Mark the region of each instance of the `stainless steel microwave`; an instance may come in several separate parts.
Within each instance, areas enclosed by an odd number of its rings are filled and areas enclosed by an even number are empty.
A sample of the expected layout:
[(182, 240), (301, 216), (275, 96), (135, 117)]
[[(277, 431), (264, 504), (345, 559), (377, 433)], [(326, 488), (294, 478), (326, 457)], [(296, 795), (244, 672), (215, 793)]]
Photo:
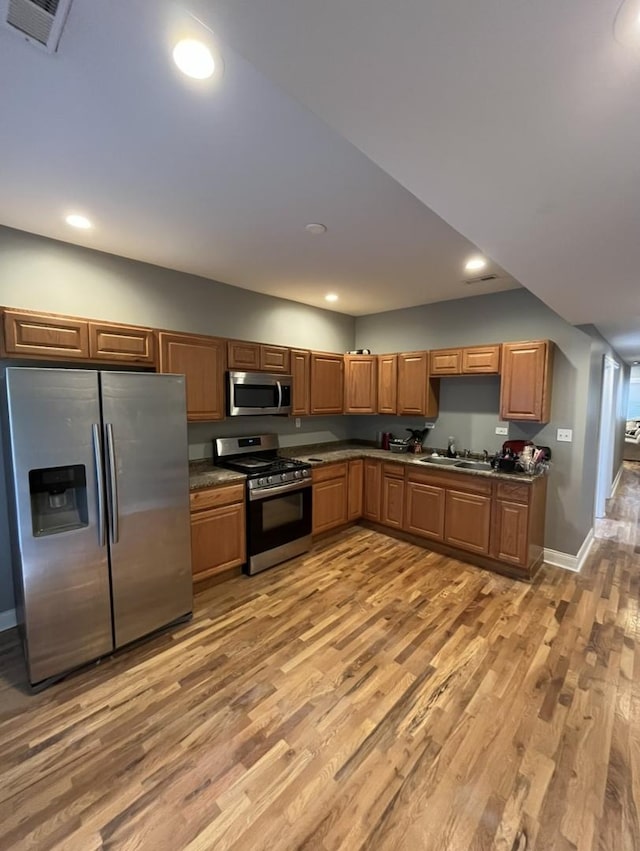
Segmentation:
[(291, 413), (292, 390), (292, 376), (267, 373), (253, 373), (234, 371), (228, 371), (227, 398), (227, 412), (229, 416), (264, 415), (287, 415)]

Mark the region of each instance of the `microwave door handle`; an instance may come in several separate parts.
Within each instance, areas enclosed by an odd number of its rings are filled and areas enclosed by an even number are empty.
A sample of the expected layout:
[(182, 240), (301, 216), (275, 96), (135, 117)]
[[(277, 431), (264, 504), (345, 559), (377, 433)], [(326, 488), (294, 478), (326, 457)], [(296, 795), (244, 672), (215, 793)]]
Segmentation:
[(283, 397), (281, 381), (277, 380), (276, 383), (278, 390), (278, 409), (279, 411), (282, 407), (282, 395)]

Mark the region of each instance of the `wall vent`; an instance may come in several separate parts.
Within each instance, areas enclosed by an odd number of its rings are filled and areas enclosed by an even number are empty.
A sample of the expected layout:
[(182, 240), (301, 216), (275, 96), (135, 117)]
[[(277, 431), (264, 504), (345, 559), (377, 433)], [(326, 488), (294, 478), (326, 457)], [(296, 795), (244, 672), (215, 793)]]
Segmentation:
[(464, 283), (467, 285), (471, 285), (475, 284), (488, 282), (496, 280), (501, 276), (493, 273), (488, 273), (483, 275), (474, 277), (473, 278), (465, 279)]
[(36, 45), (52, 53), (57, 50), (72, 0), (0, 0), (1, 21), (17, 35)]

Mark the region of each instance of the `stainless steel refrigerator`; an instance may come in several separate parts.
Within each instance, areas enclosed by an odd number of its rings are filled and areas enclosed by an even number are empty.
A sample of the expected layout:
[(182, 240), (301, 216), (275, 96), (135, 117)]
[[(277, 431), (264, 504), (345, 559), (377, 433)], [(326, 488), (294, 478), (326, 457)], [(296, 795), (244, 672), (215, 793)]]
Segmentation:
[(10, 367), (6, 369), (5, 439), (8, 458), (7, 480), (17, 610), (31, 685), (42, 684), (192, 613), (187, 440), (184, 377), (144, 373)]

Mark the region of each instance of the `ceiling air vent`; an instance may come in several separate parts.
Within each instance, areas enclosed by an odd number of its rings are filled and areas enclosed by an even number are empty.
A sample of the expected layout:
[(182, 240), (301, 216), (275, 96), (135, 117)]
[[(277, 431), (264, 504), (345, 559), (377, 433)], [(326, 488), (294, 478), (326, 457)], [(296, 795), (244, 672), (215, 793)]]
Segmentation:
[(57, 50), (63, 28), (72, 0), (0, 0), (0, 9), (3, 23), (14, 32), (37, 46), (42, 47), (51, 53)]
[(467, 285), (471, 285), (475, 284), (484, 283), (496, 280), (499, 278), (499, 275), (492, 273), (488, 273), (483, 275), (474, 277), (473, 278), (465, 279), (464, 283)]

